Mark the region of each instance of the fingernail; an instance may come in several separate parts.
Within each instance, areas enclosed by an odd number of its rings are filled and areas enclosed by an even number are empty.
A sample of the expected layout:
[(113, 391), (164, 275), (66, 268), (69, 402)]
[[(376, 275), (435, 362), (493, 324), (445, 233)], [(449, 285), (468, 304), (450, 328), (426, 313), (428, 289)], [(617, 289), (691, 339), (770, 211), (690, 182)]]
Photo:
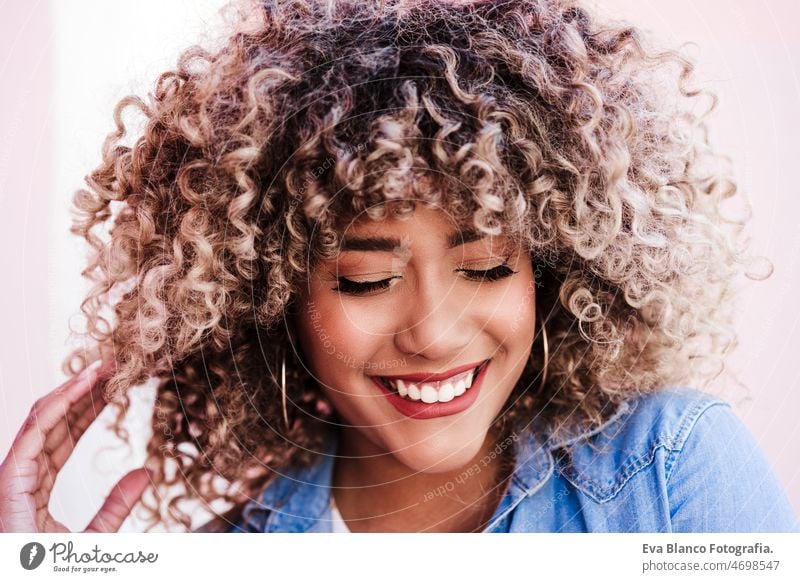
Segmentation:
[(92, 374), (96, 372), (102, 362), (98, 360), (83, 370), (79, 375), (79, 380), (85, 380), (91, 376)]

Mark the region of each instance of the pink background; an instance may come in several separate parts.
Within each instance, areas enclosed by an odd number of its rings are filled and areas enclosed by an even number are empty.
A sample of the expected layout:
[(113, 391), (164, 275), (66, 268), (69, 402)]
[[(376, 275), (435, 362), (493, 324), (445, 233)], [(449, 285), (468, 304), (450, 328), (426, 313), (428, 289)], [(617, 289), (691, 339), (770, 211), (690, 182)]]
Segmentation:
[[(79, 276), (84, 250), (68, 233), (70, 200), (85, 174), (97, 163), (103, 137), (112, 127), (112, 105), (130, 91), (145, 95), (159, 71), (171, 66), (181, 48), (198, 41), (208, 44), (221, 23), (220, 0), (185, 0), (132, 2), (85, 0), (78, 2), (7, 2), (0, 4), (0, 323), (0, 450), (3, 456), (33, 401), (64, 380), (59, 367), (69, 342), (68, 323), (77, 310), (84, 288)], [(653, 33), (662, 44), (695, 43), (686, 52), (698, 58), (700, 81), (718, 92), (721, 102), (711, 122), (713, 143), (730, 154), (741, 188), (753, 204), (752, 250), (772, 258), (776, 272), (767, 282), (747, 283), (740, 299), (740, 347), (728, 361), (747, 387), (740, 387), (723, 376), (713, 390), (727, 397), (763, 448), (796, 508), (800, 513), (800, 435), (797, 357), (800, 353), (797, 295), (800, 290), (800, 195), (794, 173), (800, 158), (800, 118), (797, 67), (800, 45), (795, 28), (800, 10), (792, 0), (771, 1), (675, 0), (668, 3), (638, 0), (604, 0), (601, 12), (626, 19)], [(115, 445), (102, 426), (92, 427), (61, 474), (50, 509), (70, 527), (82, 528), (117, 478), (141, 462), (146, 423), (147, 387), (135, 403), (134, 419), (143, 437), (131, 450), (115, 448), (95, 459), (95, 452)], [(125, 528), (137, 530), (134, 519)]]

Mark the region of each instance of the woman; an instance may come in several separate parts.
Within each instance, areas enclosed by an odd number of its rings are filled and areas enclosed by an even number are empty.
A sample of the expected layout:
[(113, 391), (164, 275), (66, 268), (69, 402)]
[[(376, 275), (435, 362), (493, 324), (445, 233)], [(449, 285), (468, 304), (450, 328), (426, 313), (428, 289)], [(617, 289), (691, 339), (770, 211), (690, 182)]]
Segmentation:
[[(228, 501), (232, 508), (201, 531), (797, 531), (797, 520), (763, 453), (724, 400), (691, 387), (715, 378), (735, 340), (731, 325), (733, 277), (747, 264), (738, 223), (725, 219), (720, 204), (737, 190), (728, 176), (720, 176), (694, 101), (706, 95), (690, 86), (692, 66), (677, 53), (648, 50), (633, 27), (598, 22), (579, 6), (551, 0), (476, 2), (330, 2), (300, 0), (260, 5), (215, 54), (193, 47), (159, 79), (148, 103), (131, 96), (117, 106), (118, 131), (105, 143), (103, 161), (74, 200), (79, 216), (73, 229), (96, 250), (86, 273), (97, 283), (83, 304), (93, 349), (72, 353), (64, 368), (77, 376), (36, 404), (0, 470), (0, 520), (5, 531), (63, 531), (46, 509), (54, 478), (78, 439), (109, 398), (119, 405), (121, 423), (129, 387), (158, 379), (146, 468), (126, 474), (87, 529), (115, 532), (141, 494), (154, 523), (192, 525), (181, 501)], [(122, 111), (131, 105), (146, 114), (147, 126), (133, 147), (123, 145)]]

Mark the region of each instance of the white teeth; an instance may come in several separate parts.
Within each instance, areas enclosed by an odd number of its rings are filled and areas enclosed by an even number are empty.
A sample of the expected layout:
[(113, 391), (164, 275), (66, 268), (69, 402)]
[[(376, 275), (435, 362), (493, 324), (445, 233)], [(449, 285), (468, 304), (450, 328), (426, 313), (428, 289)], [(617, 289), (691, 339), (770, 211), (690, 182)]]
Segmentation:
[(421, 398), (423, 402), (428, 403), (433, 403), (438, 401), (438, 397), (437, 390), (432, 386), (428, 384), (424, 384), (421, 389)]
[(476, 368), (455, 376), (444, 382), (435, 382), (420, 384), (405, 381), (401, 379), (393, 380), (387, 380), (388, 384), (393, 385), (400, 397), (405, 397), (413, 401), (421, 401), (427, 403), (448, 402), (464, 394), (472, 385)]
[(438, 393), (438, 402), (448, 402), (454, 398), (455, 394), (453, 386), (451, 383), (445, 383), (440, 389)]
[(404, 381), (402, 379), (398, 379), (396, 382), (396, 386), (400, 396), (407, 396), (408, 392), (408, 390), (406, 386)]

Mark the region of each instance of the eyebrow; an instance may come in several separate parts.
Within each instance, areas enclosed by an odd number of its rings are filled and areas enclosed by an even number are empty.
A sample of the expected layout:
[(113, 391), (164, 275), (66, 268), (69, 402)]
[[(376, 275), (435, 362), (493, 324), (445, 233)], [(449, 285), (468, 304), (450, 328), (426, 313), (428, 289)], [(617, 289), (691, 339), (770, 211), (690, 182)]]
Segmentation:
[[(367, 238), (349, 237), (345, 237), (342, 242), (341, 247), (341, 252), (352, 251), (373, 251), (392, 252), (403, 243), (397, 238), (393, 237), (371, 237)], [(446, 240), (448, 250), (483, 238), (487, 236), (473, 229), (467, 229), (460, 231), (456, 231), (447, 235)]]

